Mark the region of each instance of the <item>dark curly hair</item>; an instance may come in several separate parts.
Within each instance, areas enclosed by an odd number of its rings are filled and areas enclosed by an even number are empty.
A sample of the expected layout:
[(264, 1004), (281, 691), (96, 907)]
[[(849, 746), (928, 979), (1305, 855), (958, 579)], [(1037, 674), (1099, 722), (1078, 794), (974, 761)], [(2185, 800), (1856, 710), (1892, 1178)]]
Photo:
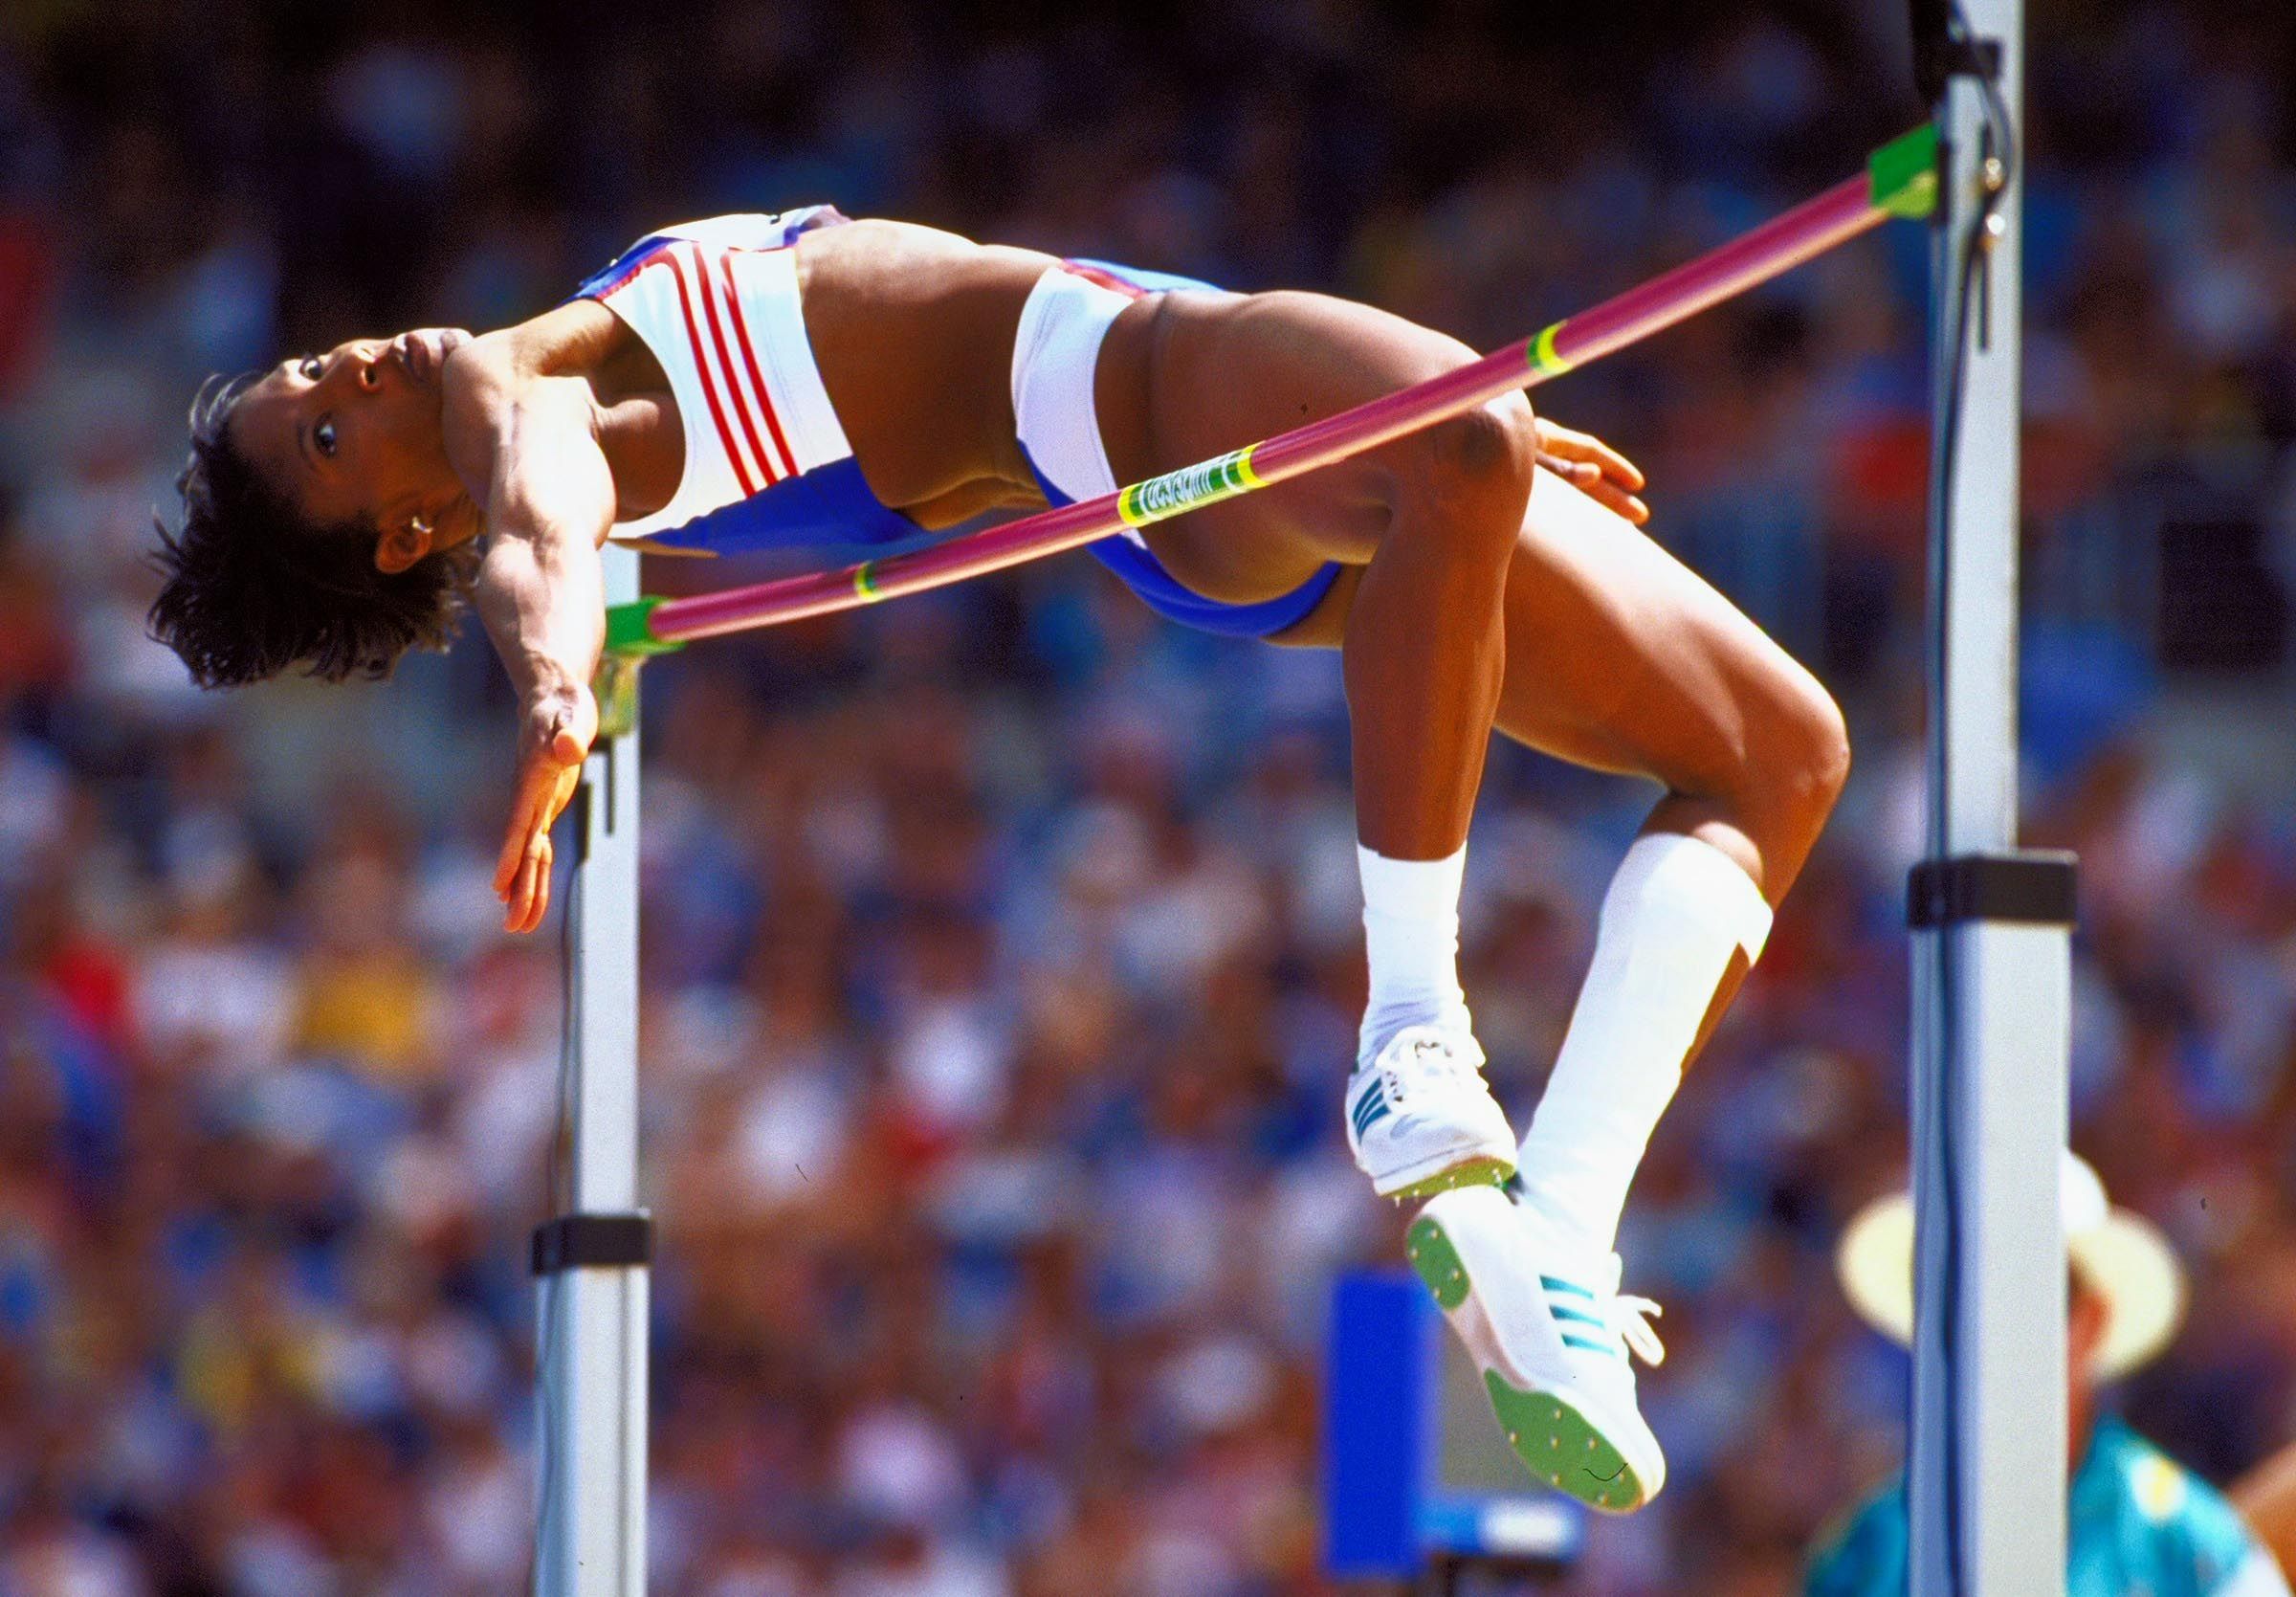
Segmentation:
[(189, 416), (190, 456), (177, 484), (185, 509), (180, 535), (155, 517), (161, 543), (154, 560), (167, 580), (147, 614), (150, 635), (174, 650), (202, 688), (236, 686), (267, 679), (296, 665), (325, 681), (386, 677), (408, 648), (444, 650), (457, 629), (476, 568), (477, 553), (470, 543), (433, 553), (401, 573), (384, 573), (373, 564), (378, 529), (368, 521), (315, 526), (261, 477), (230, 437), (229, 423), (236, 403), (259, 372), (225, 381), (210, 378), (194, 400)]

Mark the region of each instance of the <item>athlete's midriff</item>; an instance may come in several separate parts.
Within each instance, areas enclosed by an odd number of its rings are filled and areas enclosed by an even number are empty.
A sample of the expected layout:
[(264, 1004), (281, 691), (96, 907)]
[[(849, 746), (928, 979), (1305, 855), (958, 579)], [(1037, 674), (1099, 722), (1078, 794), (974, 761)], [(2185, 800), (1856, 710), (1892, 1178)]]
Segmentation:
[[(1060, 263), (1038, 252), (971, 243), (898, 224), (859, 222), (806, 233), (798, 242), (799, 283), (806, 328), (827, 390), (872, 492), (926, 525), (946, 525), (987, 509), (1033, 507), (1042, 500), (1015, 438), (1009, 388), (1013, 346), (1024, 305), (1041, 276)], [(1191, 462), (1160, 458), (1152, 419), (1160, 323), (1172, 297), (1151, 293), (1122, 311), (1106, 332), (1095, 369), (1094, 403), (1102, 441), (1117, 481), (1129, 482)], [(1232, 537), (1211, 538), (1192, 515), (1146, 529), (1146, 543), (1176, 580), (1206, 597), (1231, 602), (1260, 601), (1288, 590), (1317, 568), (1314, 561), (1263, 571)]]
[(1031, 507), (1041, 501), (1016, 442), (1009, 391), (1010, 362), (1022, 307), (1052, 257), (1027, 250), (978, 246), (928, 230), (868, 220), (805, 233), (796, 244), (801, 310), (817, 368), (864, 477), (880, 501), (929, 526), (948, 525), (991, 509)]

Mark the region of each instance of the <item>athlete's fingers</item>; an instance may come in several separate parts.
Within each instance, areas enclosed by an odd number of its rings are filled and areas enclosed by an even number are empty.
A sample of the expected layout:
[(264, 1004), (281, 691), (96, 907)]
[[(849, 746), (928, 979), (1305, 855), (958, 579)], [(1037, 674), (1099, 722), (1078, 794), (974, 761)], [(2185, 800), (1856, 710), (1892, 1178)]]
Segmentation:
[(553, 795), (546, 784), (547, 772), (529, 772), (516, 802), (497, 868), (495, 887), (498, 897), (508, 897), (515, 886), (520, 866), (531, 852), (537, 835), (546, 838), (551, 819), (549, 809)]
[(513, 808), (494, 876), (493, 888), (498, 898), (508, 899), (532, 829), (528, 823), (529, 806), (522, 791)]
[(493, 881), (497, 897), (508, 897), (520, 860), (536, 832), (546, 833), (563, 813), (580, 780), (580, 761), (570, 765), (559, 763), (551, 751), (545, 750), (530, 757), (523, 763), (519, 790)]
[(597, 730), (596, 699), (585, 685), (551, 701), (537, 702), (529, 711), (519, 745), (519, 790), (493, 882), (498, 898), (510, 899), (529, 839), (538, 832), (546, 833), (562, 814), (579, 783), (581, 768)]
[(1559, 476), (1585, 494), (1638, 526), (1646, 524), (1651, 515), (1646, 503), (1605, 475), (1594, 463), (1568, 461), (1541, 455), (1539, 464)]
[(532, 880), (526, 898), (527, 912), (517, 929), (519, 935), (530, 934), (539, 928), (547, 913), (550, 887), (550, 861), (541, 857), (532, 864)]
[(531, 833), (517, 838), (517, 853), (507, 879), (497, 891), (504, 903), (505, 930), (515, 930), (523, 917), (523, 895), (527, 891), (530, 878), (529, 863)]
[(550, 902), (554, 850), (546, 833), (534, 864), (534, 878), (530, 915), (523, 930), (529, 933), (539, 929), (547, 913)]
[(534, 823), (535, 830), (547, 834), (563, 812), (579, 782), (579, 765), (556, 766), (546, 773)]
[(547, 832), (538, 836), (521, 861), (506, 913), (504, 926), (507, 933), (521, 934), (531, 932), (541, 923), (547, 906), (553, 853)]
[(517, 884), (505, 909), (504, 931), (512, 935), (522, 935), (528, 920), (532, 895), (532, 865), (522, 865)]
[(498, 897), (507, 898), (515, 883), (519, 868), (528, 850), (536, 829), (535, 818), (542, 797), (532, 771), (521, 780), (519, 790), (515, 800), (494, 878), (494, 889)]
[(1645, 502), (1604, 479), (1590, 491), (1590, 496), (1639, 528), (1648, 523), (1651, 512)]
[(1646, 478), (1641, 469), (1627, 457), (1600, 439), (1589, 438), (1595, 458), (1606, 477), (1630, 491), (1639, 491), (1646, 486)]
[(1556, 425), (1541, 417), (1537, 423), (1539, 447), (1544, 454), (1571, 461), (1590, 463), (1602, 475), (1630, 491), (1640, 491), (1647, 484), (1644, 474), (1626, 457), (1607, 444), (1593, 435)]

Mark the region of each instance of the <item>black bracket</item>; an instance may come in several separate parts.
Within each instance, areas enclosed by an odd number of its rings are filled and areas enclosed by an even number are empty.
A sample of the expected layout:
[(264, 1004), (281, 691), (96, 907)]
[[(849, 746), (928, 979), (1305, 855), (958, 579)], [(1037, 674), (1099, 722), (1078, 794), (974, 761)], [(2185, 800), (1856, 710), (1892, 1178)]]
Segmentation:
[(2002, 69), (2003, 50), (2000, 39), (1990, 37), (1972, 38), (1951, 34), (1941, 39), (1923, 41), (1916, 46), (1916, 77), (1923, 92), (1932, 103), (1942, 99), (1952, 79), (1958, 78), (1997, 80)]
[(1974, 922), (2016, 923), (2072, 926), (2078, 902), (2076, 858), (2071, 853), (2035, 850), (1925, 859), (1912, 868), (1909, 884), (1909, 924), (1917, 930)]
[(1925, 102), (1934, 105), (1943, 99), (1951, 81), (1957, 77), (1998, 80), (2002, 69), (2004, 54), (1999, 38), (1973, 37), (1956, 28), (1953, 0), (1910, 0), (1916, 86)]
[(536, 1228), (532, 1242), (532, 1271), (537, 1276), (544, 1276), (583, 1268), (624, 1268), (649, 1265), (651, 1257), (651, 1219), (646, 1212), (628, 1213), (576, 1213), (558, 1216)]

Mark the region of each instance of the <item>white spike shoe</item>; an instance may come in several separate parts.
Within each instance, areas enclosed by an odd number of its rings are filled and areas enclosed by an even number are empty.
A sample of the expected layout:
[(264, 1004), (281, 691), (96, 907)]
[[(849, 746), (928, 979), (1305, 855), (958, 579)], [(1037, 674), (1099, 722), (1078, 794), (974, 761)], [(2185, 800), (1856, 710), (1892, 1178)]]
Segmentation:
[(1499, 1186), (1513, 1176), (1517, 1141), (1481, 1074), (1485, 1054), (1464, 1027), (1413, 1026), (1397, 1032), (1370, 1064), (1350, 1076), (1345, 1096), (1350, 1151), (1380, 1195), (1402, 1202), (1469, 1185)]
[(1474, 1187), (1440, 1194), (1426, 1204), (1409, 1230), (1406, 1253), (1475, 1360), (1508, 1442), (1539, 1479), (1598, 1510), (1626, 1514), (1643, 1506), (1664, 1487), (1665, 1455), (1639, 1410), (1629, 1351), (1655, 1366), (1665, 1352), (1647, 1320), (1661, 1312), (1649, 1299), (1618, 1295), (1621, 1263), (1614, 1253), (1597, 1266), (1555, 1244), (1535, 1215), (1497, 1188)]

